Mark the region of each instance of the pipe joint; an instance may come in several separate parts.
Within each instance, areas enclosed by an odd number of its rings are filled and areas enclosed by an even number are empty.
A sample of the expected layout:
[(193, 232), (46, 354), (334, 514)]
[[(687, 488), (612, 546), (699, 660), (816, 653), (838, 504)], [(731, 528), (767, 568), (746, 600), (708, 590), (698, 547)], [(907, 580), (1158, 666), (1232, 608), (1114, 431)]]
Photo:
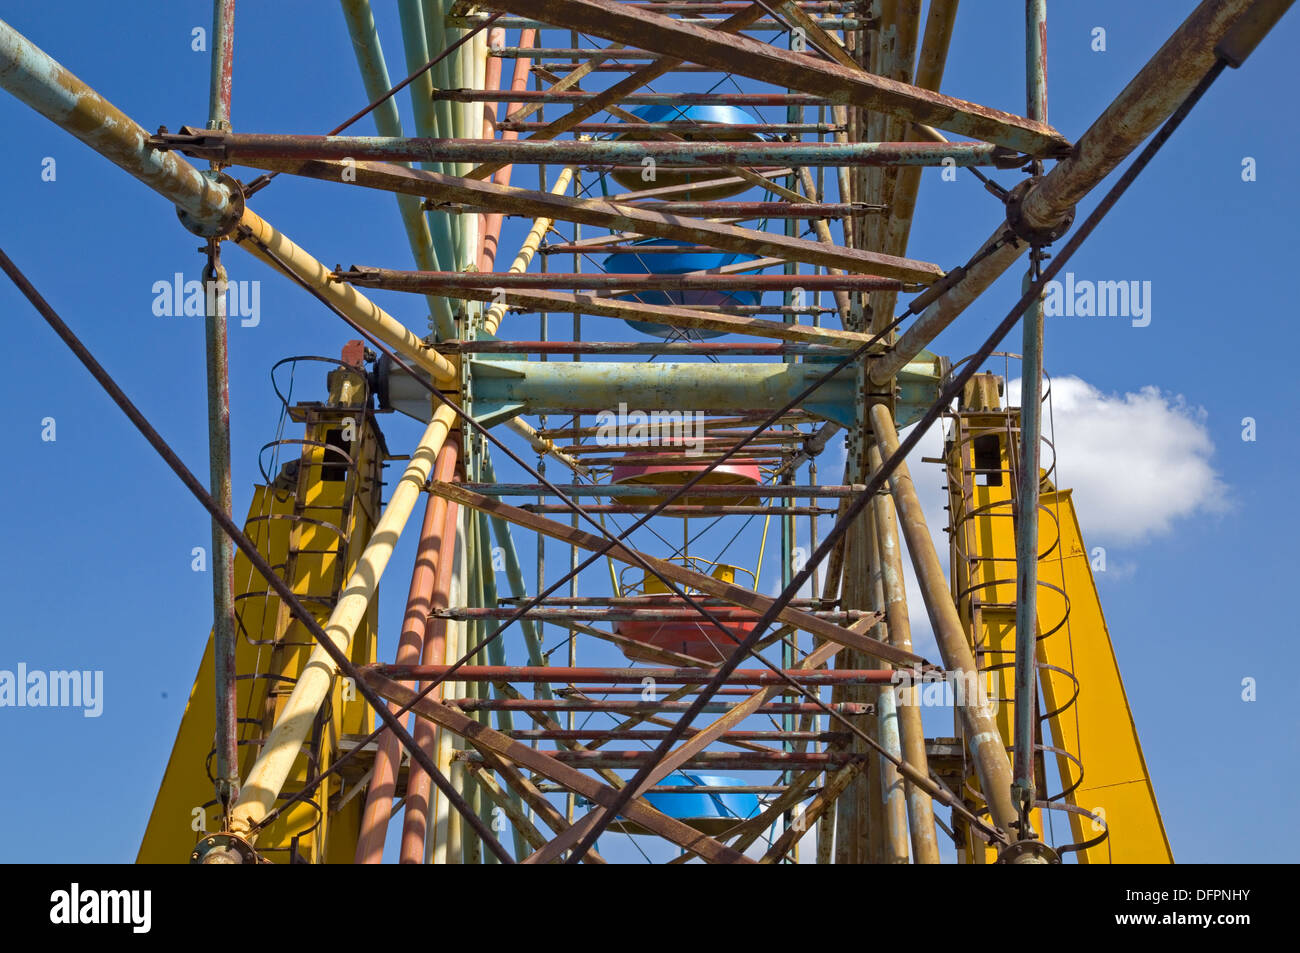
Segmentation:
[(183, 226), (192, 233), (206, 239), (215, 239), (224, 238), (232, 234), (240, 223), (245, 209), (245, 201), (241, 183), (226, 172), (215, 170), (201, 170), (200, 174), (218, 187), (223, 187), (228, 190), (229, 200), (223, 212), (215, 218), (199, 218), (181, 206), (176, 207), (177, 216)]
[(244, 838), (229, 832), (222, 832), (209, 835), (196, 844), (190, 855), (190, 863), (199, 865), (256, 864), (264, 862), (257, 854), (252, 844)]
[(1006, 201), (1007, 225), (1015, 235), (1032, 245), (1042, 245), (1049, 244), (1066, 234), (1072, 226), (1075, 218), (1075, 209), (1072, 205), (1056, 222), (1041, 222), (1028, 215), (1025, 207), (1026, 199), (1030, 196), (1043, 180), (1043, 176), (1033, 176), (1022, 181), (1011, 190)]

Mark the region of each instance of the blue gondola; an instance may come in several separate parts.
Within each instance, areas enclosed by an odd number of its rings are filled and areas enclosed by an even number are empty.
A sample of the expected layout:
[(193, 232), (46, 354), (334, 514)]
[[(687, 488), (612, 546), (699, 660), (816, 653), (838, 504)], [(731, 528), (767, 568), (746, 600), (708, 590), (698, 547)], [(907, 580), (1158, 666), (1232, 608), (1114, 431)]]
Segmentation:
[[(606, 257), (603, 270), (611, 273), (670, 274), (715, 270), (723, 266), (756, 259), (753, 255), (725, 252), (694, 252), (659, 254), (638, 254), (634, 252), (622, 252)], [(620, 296), (620, 300), (635, 301), (646, 304), (686, 307), (696, 307), (702, 305), (733, 306), (753, 306), (760, 303), (761, 292), (745, 290), (713, 290), (663, 291), (655, 290)], [(628, 324), (638, 331), (660, 337), (671, 337), (675, 330), (665, 325), (629, 320)], [(671, 239), (654, 239), (635, 243), (644, 246), (682, 244)], [(691, 337), (708, 338), (720, 336), (723, 332), (692, 330)]]
[[(673, 123), (675, 134), (687, 140), (750, 142), (761, 140), (757, 134), (746, 130), (731, 132), (713, 127), (698, 134), (691, 129), (701, 123), (739, 125), (757, 124), (756, 118), (743, 109), (722, 105), (673, 106), (669, 105), (644, 105), (628, 110), (646, 122)], [(610, 174), (612, 178), (630, 192), (730, 177), (713, 172), (676, 169), (658, 169), (650, 182), (643, 175), (643, 170), (620, 170)], [(718, 200), (736, 195), (751, 187), (744, 181), (722, 186), (713, 186), (706, 189), (695, 189), (673, 196), (677, 200), (694, 202)], [(626, 141), (637, 141), (647, 137), (630, 130), (617, 138)], [(629, 129), (634, 130), (636, 125), (629, 123)]]
[[(732, 829), (742, 822), (757, 816), (761, 809), (759, 795), (752, 793), (719, 793), (705, 792), (652, 792), (645, 795), (645, 800), (657, 810), (669, 817), (674, 818), (709, 836), (718, 836)], [(666, 787), (737, 787), (752, 783), (734, 777), (697, 774), (693, 772), (677, 772), (664, 778), (657, 786)], [(620, 818), (609, 829), (624, 833), (641, 834), (648, 833), (636, 823)]]

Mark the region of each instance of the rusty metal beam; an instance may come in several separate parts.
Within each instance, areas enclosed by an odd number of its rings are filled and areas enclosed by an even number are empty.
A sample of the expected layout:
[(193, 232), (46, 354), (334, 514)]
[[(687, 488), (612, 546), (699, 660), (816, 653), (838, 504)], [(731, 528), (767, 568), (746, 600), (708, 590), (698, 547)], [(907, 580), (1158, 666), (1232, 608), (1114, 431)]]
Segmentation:
[[(669, 201), (630, 203), (664, 214), (682, 215), (720, 220), (743, 221), (758, 218), (776, 219), (795, 218), (842, 218), (880, 214), (885, 208), (864, 203), (791, 201), (707, 202)], [(641, 254), (652, 248), (651, 254), (672, 252), (660, 250), (671, 246), (633, 246), (615, 247), (607, 245), (601, 248), (601, 253), (628, 250)], [(585, 250), (585, 246), (552, 244), (547, 246), (544, 253), (558, 253)], [(710, 250), (705, 246), (683, 246), (677, 251)]]
[[(874, 523), (880, 557), (887, 632), (891, 643), (908, 651), (912, 648), (911, 628), (896, 511), (890, 494), (879, 493), (873, 501)], [(932, 798), (910, 780), (904, 779), (913, 861), (919, 864), (936, 864), (940, 862), (935, 830)], [(923, 775), (930, 773), (920, 706), (913, 695), (902, 695), (895, 706), (903, 757)], [(868, 457), (872, 472), (878, 471), (883, 461), (878, 448), (870, 447)], [(909, 687), (908, 692), (920, 690)]]
[[(700, 752), (673, 762), (672, 770), (782, 771), (814, 767), (833, 768), (862, 761), (872, 756), (848, 752), (788, 752), (775, 750), (765, 755), (735, 751)], [(652, 760), (653, 751), (641, 749), (585, 751), (559, 750), (540, 752), (561, 764), (584, 769), (612, 769), (641, 767)], [(570, 846), (578, 835), (570, 832), (543, 848), (538, 859), (528, 863), (547, 863)], [(471, 762), (475, 760), (475, 752), (461, 752), (456, 757), (457, 761)], [(579, 829), (583, 824), (581, 819), (572, 826)]]
[(786, 291), (801, 288), (807, 292), (842, 290), (868, 291), (901, 289), (906, 285), (901, 281), (868, 275), (758, 274), (717, 274), (709, 272), (674, 274), (592, 272), (582, 273), (549, 272), (544, 274), (488, 272), (472, 273), (399, 270), (352, 265), (347, 271), (335, 272), (334, 277), (353, 285), (404, 292), (442, 292), (447, 288), (490, 290), (497, 289), (570, 289), (628, 293), (653, 290)]
[(251, 165), (330, 182), (347, 182), (363, 187), (425, 196), (437, 203), (458, 203), (536, 218), (549, 218), (693, 243), (709, 244), (724, 250), (774, 257), (927, 284), (943, 276), (943, 270), (934, 264), (852, 249), (838, 248), (817, 242), (700, 220), (686, 221), (632, 205), (618, 204), (601, 199), (567, 197), (413, 169), (387, 163), (360, 161), (350, 164), (323, 161), (259, 160)]
[[(853, 31), (866, 29), (874, 22), (868, 17), (831, 15), (818, 18), (824, 28)], [(532, 28), (549, 30), (556, 26), (551, 22), (519, 16), (502, 16), (498, 23), (501, 28), (508, 29)], [(481, 12), (459, 15), (453, 11), (446, 19), (448, 27), (471, 28), (483, 23), (487, 15)], [(782, 20), (770, 17), (765, 17), (756, 22), (749, 28), (751, 32), (783, 33), (788, 29)], [(720, 21), (717, 17), (691, 17), (683, 16), (674, 21), (711, 29)], [(684, 65), (681, 69), (693, 68)], [(692, 67), (699, 70), (704, 67)]]
[[(646, 729), (622, 731), (613, 729), (600, 730), (596, 729), (517, 729), (505, 733), (516, 740), (595, 741), (628, 740), (660, 740), (668, 734), (660, 729)], [(723, 733), (719, 740), (726, 742), (751, 741), (791, 740), (815, 741), (829, 743), (842, 741), (850, 737), (845, 732), (741, 730)], [(639, 687), (629, 686), (625, 690), (632, 692), (641, 691)], [(728, 691), (744, 692), (740, 688)], [(610, 690), (602, 687), (601, 692)]]
[[(584, 508), (589, 514), (605, 513), (626, 514), (654, 512), (667, 516), (699, 517), (747, 515), (766, 515), (775, 512), (777, 508), (766, 506), (733, 506), (671, 505), (658, 509), (649, 504), (588, 504)], [(779, 512), (784, 515), (801, 516), (832, 516), (838, 511), (830, 507), (795, 507), (780, 508)], [(536, 513), (551, 513), (570, 512), (569, 508), (559, 504), (526, 504), (521, 509)]]
[(845, 765), (828, 779), (822, 790), (804, 810), (796, 816), (797, 822), (786, 829), (776, 840), (760, 860), (760, 864), (779, 863), (786, 855), (848, 787), (865, 765), (861, 758)]
[(744, 36), (720, 36), (714, 31), (610, 0), (482, 0), (480, 5), (491, 10), (504, 10), (679, 58), (776, 85), (824, 97), (829, 102), (865, 108), (991, 142), (1035, 156), (1057, 156), (1069, 147), (1068, 141), (1048, 125), (1039, 122), (824, 61), (812, 55), (793, 52)]
[[(621, 100), (623, 96), (658, 78), (684, 62), (674, 57), (663, 57), (654, 62), (634, 70), (632, 74), (603, 91), (592, 94), (584, 102), (577, 104), (565, 114), (534, 134), (530, 139), (539, 142), (551, 139)], [(763, 10), (759, 3), (745, 5), (732, 16), (718, 23), (714, 29), (720, 33), (734, 33), (762, 18)], [(598, 67), (599, 61), (593, 60), (576, 69), (557, 85), (574, 85), (587, 72)], [(500, 162), (491, 161), (468, 172), (467, 178), (485, 179), (500, 166)]]
[(228, 130), (230, 126), (233, 54), (233, 39), (235, 0), (213, 0), (212, 49), (210, 79), (208, 128), (215, 130)]
[[(689, 490), (690, 495), (722, 498), (758, 496), (765, 498), (783, 498), (847, 499), (856, 497), (864, 492), (865, 484), (807, 486), (791, 485), (738, 486), (716, 485), (696, 485)], [(570, 497), (652, 498), (663, 497), (681, 488), (675, 484), (624, 484), (620, 485), (558, 484), (557, 488)], [(548, 492), (548, 488), (540, 484), (497, 484), (465, 483), (464, 488), (486, 496), (536, 496)], [(560, 435), (555, 431), (547, 431), (551, 435)]]
[[(978, 670), (962, 623), (951, 596), (906, 463), (900, 461), (888, 477), (900, 525), (924, 597), (925, 605), (945, 664), (964, 685), (978, 685)], [(976, 772), (994, 824), (1005, 831), (1013, 830), (1019, 816), (1011, 798), (1011, 768), (1004, 745), (986, 698), (964, 698), (957, 707)], [(898, 436), (887, 409), (879, 404), (872, 408), (871, 421), (882, 458), (893, 458), (899, 449)]]
[[(832, 133), (843, 128), (834, 123), (762, 123), (735, 123), (700, 121), (690, 123), (691, 132), (716, 133), (740, 133), (774, 135)], [(570, 128), (572, 133), (624, 134), (631, 131), (625, 122), (581, 122)], [(519, 132), (535, 132), (548, 127), (549, 123), (522, 120), (518, 121), (502, 120), (496, 124), (497, 130)], [(683, 132), (682, 120), (675, 121), (652, 121), (638, 124), (637, 132)]]
[(790, 324), (716, 312), (624, 301), (588, 294), (578, 294), (522, 288), (476, 288), (458, 282), (445, 285), (440, 293), (450, 297), (470, 300), (504, 302), (509, 306), (532, 312), (574, 313), (648, 322), (674, 327), (707, 330), (772, 338), (790, 342), (829, 345), (861, 345), (870, 340), (870, 336), (854, 332), (808, 325)]
[[(914, 84), (922, 88), (938, 91), (942, 81), (958, 7), (958, 0), (932, 0), (926, 12), (924, 34), (915, 58)], [(908, 246), (923, 169), (916, 167), (899, 169), (887, 202), (890, 213), (878, 233), (882, 236), (881, 243), (873, 247), (889, 253), (902, 254)], [(870, 296), (869, 306), (873, 315), (894, 314), (897, 296), (888, 291)], [(942, 134), (928, 126), (905, 126), (905, 135), (930, 141), (944, 141)]]
[[(536, 786), (510, 762), (497, 756), (491, 752), (480, 749), (479, 754), (484, 765), (500, 775), (508, 787), (520, 797), (553, 832), (560, 834), (570, 826), (564, 817)], [(583, 859), (585, 863), (603, 864), (607, 862), (597, 853), (593, 851)], [(541, 843), (545, 843), (544, 836)]]
[[(492, 171), (507, 164), (637, 164), (648, 158), (664, 169), (735, 165), (778, 166), (932, 166), (944, 164), (963, 166), (1013, 166), (1022, 161), (1016, 152), (990, 143), (882, 142), (819, 142), (679, 140), (675, 141), (542, 139), (537, 136), (522, 140), (241, 133), (198, 130), (152, 136), (151, 146), (181, 152), (191, 157), (242, 165), (270, 159), (446, 163), (451, 162), (493, 162)], [(633, 124), (624, 131), (640, 130)]]
[(1034, 228), (1051, 228), (1150, 135), (1183, 102), (1218, 59), (1217, 47), (1247, 10), (1260, 5), (1257, 0), (1204, 0), (1083, 134), (1069, 154), (1045, 175), (1040, 183), (1025, 196), (1022, 207), (1025, 225)]
[[(702, 615), (694, 610), (671, 607), (656, 604), (651, 607), (634, 608), (625, 605), (613, 607), (535, 607), (529, 610), (529, 617), (544, 620), (615, 621), (702, 621)], [(441, 609), (434, 613), (437, 617), (461, 620), (503, 619), (511, 617), (516, 608), (508, 606), (488, 607), (465, 606)], [(850, 624), (872, 614), (866, 610), (809, 610), (812, 615), (837, 624)], [(709, 605), (710, 614), (722, 620), (751, 621), (756, 617), (751, 610), (725, 606)], [(577, 671), (547, 666), (545, 671), (553, 672), (557, 680), (567, 671)], [(390, 677), (397, 677), (391, 672), (384, 672)], [(877, 675), (885, 680), (889, 678)]]
[(157, 150), (148, 144), (149, 133), (80, 79), (0, 19), (0, 86), (188, 213), (195, 221), (214, 228), (237, 214), (229, 186), (196, 169), (182, 157)]
[(482, 761), (469, 761), (465, 765), (474, 777), (474, 782), (507, 817), (529, 847), (534, 850), (538, 849), (547, 842), (547, 838), (533, 825), (526, 812), (521, 809), (510, 795), (496, 781), (490, 768)]
[[(622, 105), (699, 105), (718, 104), (748, 107), (781, 106), (792, 105), (815, 106), (828, 105), (829, 101), (821, 97), (799, 93), (733, 93), (715, 92), (650, 93), (629, 93), (621, 98)], [(435, 90), (434, 98), (453, 102), (523, 102), (529, 105), (549, 104), (553, 103), (579, 105), (592, 95), (591, 91), (549, 88), (542, 90), (522, 91), (508, 95), (498, 91), (466, 89)]]
[[(648, 678), (663, 684), (705, 684), (714, 674), (714, 670), (705, 668), (577, 668), (554, 666), (463, 666), (454, 673), (459, 681), (486, 681), (617, 684), (639, 684)], [(802, 669), (787, 669), (784, 674), (807, 686), (842, 684), (888, 684), (894, 676), (894, 669), (844, 669), (809, 671)], [(377, 663), (361, 667), (396, 681), (440, 678), (451, 666)], [(726, 678), (727, 683), (786, 687), (783, 677), (764, 669), (737, 669)]]
[[(750, 181), (748, 177), (731, 175), (715, 179), (688, 182), (655, 188), (615, 194), (608, 197), (608, 201), (647, 204), (654, 200), (673, 200), (677, 198), (716, 188), (728, 189), (734, 186)], [(624, 233), (573, 241), (573, 245), (607, 244), (613, 241), (625, 240), (636, 233)], [(793, 171), (787, 168), (757, 173), (762, 178), (771, 180), (789, 176)]]

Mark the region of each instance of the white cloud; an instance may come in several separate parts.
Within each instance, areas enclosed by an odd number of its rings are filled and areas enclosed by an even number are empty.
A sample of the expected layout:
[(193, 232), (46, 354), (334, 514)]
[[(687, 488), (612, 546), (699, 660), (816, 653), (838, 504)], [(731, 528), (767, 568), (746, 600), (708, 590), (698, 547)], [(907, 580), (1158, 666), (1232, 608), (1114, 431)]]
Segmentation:
[(1104, 583), (1127, 582), (1136, 577), (1138, 566), (1137, 562), (1128, 560), (1120, 561), (1108, 559), (1104, 572), (1097, 572), (1094, 567), (1095, 577), (1099, 585)]
[[(921, 438), (906, 460), (930, 535), (946, 575), (949, 569), (949, 549), (947, 529), (947, 495), (944, 486), (944, 470), (940, 465), (922, 462), (924, 458), (935, 459), (943, 456), (945, 426), (941, 417)], [(905, 584), (914, 652), (932, 661), (939, 662), (939, 653), (909, 554), (904, 561)]]
[[(1057, 486), (1074, 488), (1074, 499), (1086, 540), (1101, 543), (1137, 544), (1171, 531), (1177, 521), (1197, 515), (1222, 513), (1230, 509), (1227, 489), (1212, 465), (1213, 443), (1205, 423), (1208, 415), (1203, 408), (1189, 405), (1182, 395), (1171, 395), (1151, 386), (1123, 394), (1105, 394), (1076, 376), (1053, 379), (1051, 395), (1052, 421), (1044, 420), (1044, 430), (1054, 421), (1058, 462)], [(1008, 387), (1011, 402), (1019, 401), (1019, 379)]]
[[(1150, 386), (1124, 394), (1105, 394), (1079, 377), (1063, 377), (1052, 380), (1051, 420), (1044, 420), (1045, 433), (1051, 425), (1058, 454), (1057, 486), (1072, 488), (1081, 526), (1089, 544), (1137, 546), (1154, 537), (1172, 532), (1179, 521), (1200, 514), (1217, 514), (1229, 510), (1228, 488), (1211, 465), (1214, 447), (1205, 423), (1207, 415), (1203, 408), (1191, 406), (1181, 395), (1170, 395)], [(943, 430), (937, 422), (921, 439), (907, 461), (930, 533), (944, 569), (948, 571), (947, 505), (942, 468), (921, 459), (942, 457)], [(908, 600), (915, 651), (936, 660), (937, 649), (909, 558), (905, 563)], [(1104, 578), (1111, 582), (1133, 577), (1138, 564), (1130, 559), (1110, 565)], [(1019, 402), (1020, 380), (1012, 380), (1007, 389), (1010, 404)]]

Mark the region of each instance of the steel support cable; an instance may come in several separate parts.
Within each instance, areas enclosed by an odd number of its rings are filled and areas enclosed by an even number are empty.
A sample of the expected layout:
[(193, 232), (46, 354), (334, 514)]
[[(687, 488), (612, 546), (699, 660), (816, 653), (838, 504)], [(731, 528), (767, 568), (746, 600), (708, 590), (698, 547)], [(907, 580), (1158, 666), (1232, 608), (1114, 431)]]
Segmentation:
[[(964, 367), (901, 442), (897, 451), (885, 460), (809, 560), (758, 621), (740, 648), (746, 649), (759, 639), (782, 605), (788, 602), (811, 575), (810, 566), (828, 555), (832, 538), (843, 532), (923, 436), (1020, 319), (1022, 315), (1106, 216), (1225, 68), (1229, 62), (1220, 57), (1103, 198), (1037, 280), (1033, 282)], [(657, 760), (662, 760), (741, 660), (742, 652), (737, 652), (723, 663), (656, 750)], [(636, 772), (570, 853), (566, 863), (578, 863), (600, 833), (609, 825), (656, 766), (652, 760)]]
[(332, 641), (286, 582), (279, 577), (257, 549), (219, 505), (103, 367), (40, 294), (4, 251), (0, 248), (0, 267), (91, 374), (263, 577), (298, 621), (302, 623), (345, 675), (353, 680), (357, 688), (434, 782), (494, 853), (505, 863), (515, 862), (496, 839), (488, 824), (478, 817), (445, 777), (439, 772), (435, 763), (416, 743), (398, 717), (391, 714), (387, 704), (363, 679), (345, 652)]

